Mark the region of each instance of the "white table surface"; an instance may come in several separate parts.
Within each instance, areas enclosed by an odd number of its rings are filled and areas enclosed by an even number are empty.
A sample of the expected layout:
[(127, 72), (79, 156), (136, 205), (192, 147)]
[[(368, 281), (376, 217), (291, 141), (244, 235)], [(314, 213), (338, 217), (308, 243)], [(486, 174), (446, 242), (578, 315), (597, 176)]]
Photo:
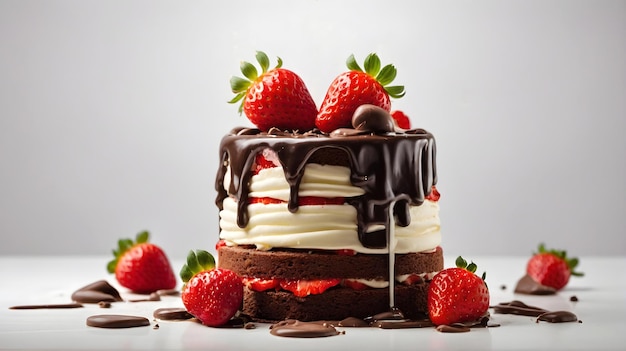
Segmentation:
[[(343, 328), (346, 334), (326, 338), (304, 339), (285, 338), (270, 335), (267, 324), (259, 324), (253, 330), (209, 328), (189, 321), (158, 321), (159, 329), (154, 329), (153, 310), (162, 307), (182, 307), (180, 297), (168, 296), (157, 302), (118, 302), (107, 310), (91, 304), (79, 309), (39, 310), (10, 310), (13, 305), (68, 303), (72, 292), (83, 286), (100, 279), (105, 279), (118, 288), (125, 298), (134, 297), (118, 285), (113, 276), (106, 273), (105, 266), (109, 257), (0, 257), (0, 349), (113, 350), (199, 349), (208, 350), (326, 350), (358, 348), (364, 350), (556, 350), (626, 350), (626, 276), (623, 270), (626, 266), (626, 257), (581, 257), (580, 270), (587, 274), (582, 278), (573, 278), (564, 290), (553, 296), (531, 296), (514, 294), (513, 289), (517, 280), (523, 273), (527, 257), (504, 258), (500, 257), (465, 257), (479, 264), (479, 273), (486, 269), (492, 305), (516, 299), (549, 310), (568, 310), (574, 312), (583, 323), (536, 323), (532, 317), (492, 314), (492, 321), (502, 325), (497, 328), (474, 329), (470, 332), (454, 334), (440, 333), (431, 328), (418, 329), (386, 330), (371, 328)], [(144, 316), (151, 320), (152, 326), (126, 329), (103, 329), (85, 326), (86, 318), (96, 314), (126, 314)], [(453, 265), (453, 258), (446, 257), (446, 268)], [(180, 269), (182, 262), (174, 261), (175, 272)], [(571, 295), (577, 295), (579, 302), (570, 302)]]

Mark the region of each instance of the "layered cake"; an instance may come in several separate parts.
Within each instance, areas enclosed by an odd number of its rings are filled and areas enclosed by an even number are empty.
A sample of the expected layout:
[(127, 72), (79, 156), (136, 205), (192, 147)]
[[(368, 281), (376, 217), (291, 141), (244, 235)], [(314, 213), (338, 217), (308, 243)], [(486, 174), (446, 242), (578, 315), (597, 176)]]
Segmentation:
[(216, 186), (218, 193), (217, 204), (220, 210), (220, 238), (224, 243), (218, 247), (218, 266), (233, 270), (247, 281), (244, 296), (243, 312), (259, 319), (278, 320), (288, 318), (307, 320), (364, 317), (388, 310), (390, 306), (389, 252), (394, 254), (395, 305), (409, 317), (426, 312), (426, 294), (429, 279), (443, 267), (438, 200), (436, 190), (435, 141), (431, 133), (418, 129), (401, 132), (341, 131), (327, 135), (314, 132), (299, 134), (243, 128), (234, 130), (222, 140), (220, 148), (222, 166), (217, 177)]
[(363, 318), (399, 308), (407, 318), (422, 317), (427, 311), (428, 282), (443, 266), (438, 202), (435, 139), (427, 130), (400, 128), (391, 115), (388, 91), (403, 96), (403, 87), (382, 87), (395, 78), (395, 68), (389, 65), (381, 69), (376, 55), (368, 56), (365, 66), (367, 73), (362, 72), (351, 56), (347, 63), (352, 70), (341, 75), (332, 84), (318, 114), (301, 80), (291, 72), (278, 67), (267, 72), (267, 58), (261, 53), (256, 56), (264, 71), (260, 76), (244, 62), (241, 70), (252, 82), (235, 77), (230, 84), (237, 95), (231, 102), (244, 99), (241, 109), (258, 128), (235, 128), (222, 139), (219, 152), (220, 162), (216, 183), (220, 230), (218, 246), (218, 266), (235, 271), (245, 281), (243, 312), (259, 320), (297, 319), (302, 321), (340, 319), (351, 317)]

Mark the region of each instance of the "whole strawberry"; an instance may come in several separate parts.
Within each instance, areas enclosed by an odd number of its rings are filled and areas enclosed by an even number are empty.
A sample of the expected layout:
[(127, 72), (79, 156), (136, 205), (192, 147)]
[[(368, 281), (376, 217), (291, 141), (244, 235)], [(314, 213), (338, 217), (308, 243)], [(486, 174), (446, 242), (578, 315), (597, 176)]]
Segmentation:
[(137, 293), (150, 293), (160, 289), (173, 289), (176, 285), (176, 278), (169, 261), (165, 253), (160, 247), (148, 242), (149, 238), (149, 231), (144, 231), (137, 234), (136, 241), (129, 239), (120, 239), (118, 242), (118, 248), (113, 251), (115, 258), (107, 264), (107, 269), (109, 273), (114, 273), (119, 284)]
[(350, 71), (342, 73), (335, 78), (331, 84), (321, 105), (314, 124), (322, 131), (328, 133), (338, 128), (351, 127), (352, 116), (358, 107), (365, 104), (370, 104), (378, 106), (389, 112), (391, 107), (390, 97), (397, 98), (404, 96), (404, 86), (387, 86), (396, 78), (397, 70), (392, 64), (384, 66), (381, 70), (381, 63), (379, 57), (374, 53), (367, 56), (364, 62), (365, 71), (358, 65), (353, 55), (348, 58), (346, 63)]
[(180, 275), (185, 284), (181, 295), (183, 303), (187, 311), (207, 326), (220, 326), (225, 324), (234, 316), (241, 306), (243, 301), (243, 286), (242, 279), (230, 269), (215, 268), (215, 260), (211, 254), (203, 250), (191, 251), (187, 257), (187, 262), (181, 270)]
[(442, 270), (433, 278), (429, 285), (427, 300), (429, 317), (435, 325), (449, 325), (455, 323), (460, 323), (478, 320), (481, 317), (487, 312), (489, 306), (490, 298), (489, 292), (485, 280), (485, 273), (480, 277), (475, 274), (477, 266), (473, 262), (468, 265), (466, 261), (460, 256), (456, 260), (456, 267)]
[(262, 70), (260, 75), (253, 64), (246, 62), (241, 62), (241, 70), (246, 79), (238, 77), (232, 77), (230, 81), (231, 89), (236, 95), (229, 103), (241, 102), (239, 108), (239, 114), (243, 111), (249, 120), (261, 130), (266, 131), (273, 127), (283, 130), (300, 131), (307, 131), (315, 128), (315, 120), (317, 113), (317, 108), (306, 86), (301, 78), (292, 71), (282, 68), (282, 61), (279, 57), (277, 67), (269, 70), (269, 59), (265, 53), (257, 51), (256, 58)]
[(404, 129), (410, 129), (411, 127), (410, 120), (408, 116), (402, 111), (398, 110), (396, 110), (390, 113), (395, 122), (398, 127)]
[(569, 280), (570, 276), (583, 276), (583, 273), (573, 271), (580, 261), (576, 258), (567, 258), (566, 251), (556, 250), (547, 250), (543, 244), (539, 244), (538, 251), (531, 257), (527, 264), (526, 273), (537, 282), (543, 285), (559, 290), (566, 286)]

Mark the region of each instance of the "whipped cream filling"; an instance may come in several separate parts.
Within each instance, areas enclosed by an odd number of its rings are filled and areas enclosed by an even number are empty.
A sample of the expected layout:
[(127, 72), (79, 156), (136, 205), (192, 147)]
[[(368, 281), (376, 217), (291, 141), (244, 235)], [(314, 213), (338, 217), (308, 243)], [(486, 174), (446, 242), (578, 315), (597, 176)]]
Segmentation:
[[(363, 284), (371, 288), (387, 288), (389, 285), (389, 281), (385, 280), (373, 279), (344, 279), (347, 280), (358, 282)], [(438, 272), (432, 272), (428, 273), (417, 274), (422, 280), (426, 281), (430, 281)], [(395, 275), (395, 281), (399, 283), (405, 282), (412, 274), (407, 274), (403, 275)]]
[[(337, 205), (312, 205), (300, 206), (294, 214), (289, 211), (287, 203), (266, 204), (254, 203), (248, 205), (249, 222), (245, 228), (240, 228), (237, 224), (237, 205), (234, 199), (230, 197), (223, 200), (223, 209), (220, 213), (220, 239), (225, 240), (228, 245), (255, 245), (257, 249), (268, 250), (274, 247), (287, 248), (336, 250), (343, 249), (351, 249), (361, 253), (378, 254), (385, 254), (389, 252), (387, 248), (378, 249), (364, 247), (359, 240), (357, 226), (357, 210), (349, 204)], [(441, 244), (439, 206), (437, 202), (427, 200), (420, 206), (410, 206), (411, 224), (406, 227), (395, 226), (395, 237), (390, 248), (396, 253), (424, 252), (432, 250)], [(300, 188), (299, 196), (336, 197), (352, 197), (362, 195), (364, 190), (351, 184), (349, 167), (307, 164)], [(263, 169), (251, 178), (249, 197), (267, 197), (287, 201), (289, 197), (289, 186), (280, 167)], [(230, 176), (227, 171), (224, 182), (225, 189), (229, 188)]]

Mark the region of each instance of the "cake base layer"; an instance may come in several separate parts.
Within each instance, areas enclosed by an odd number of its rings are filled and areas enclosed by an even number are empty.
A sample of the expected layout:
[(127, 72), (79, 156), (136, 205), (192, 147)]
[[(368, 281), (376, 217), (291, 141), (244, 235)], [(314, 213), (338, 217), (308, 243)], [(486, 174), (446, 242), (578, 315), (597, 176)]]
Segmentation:
[[(305, 279), (346, 278), (351, 279), (378, 279), (389, 280), (388, 255), (372, 254), (343, 255), (330, 251), (321, 251), (289, 250), (285, 249), (265, 251), (257, 250), (252, 247), (234, 246), (236, 247), (223, 246), (218, 249), (218, 266), (232, 270), (242, 277), (268, 278)], [(437, 247), (435, 251), (428, 253), (395, 254), (395, 275), (416, 274), (427, 274), (437, 272), (443, 269), (443, 255), (441, 247)]]
[[(348, 288), (336, 288), (330, 289), (321, 294), (304, 297), (297, 297), (291, 293), (283, 291), (271, 291), (257, 292), (244, 287), (244, 295), (243, 312), (255, 319), (263, 321), (278, 321), (286, 319), (295, 319), (303, 321), (332, 320), (341, 320), (348, 317), (364, 318), (389, 311), (389, 289), (379, 289), (355, 290)], [(428, 282), (409, 286), (399, 285), (395, 288), (395, 304), (407, 318), (423, 318), (427, 313), (427, 300)]]

